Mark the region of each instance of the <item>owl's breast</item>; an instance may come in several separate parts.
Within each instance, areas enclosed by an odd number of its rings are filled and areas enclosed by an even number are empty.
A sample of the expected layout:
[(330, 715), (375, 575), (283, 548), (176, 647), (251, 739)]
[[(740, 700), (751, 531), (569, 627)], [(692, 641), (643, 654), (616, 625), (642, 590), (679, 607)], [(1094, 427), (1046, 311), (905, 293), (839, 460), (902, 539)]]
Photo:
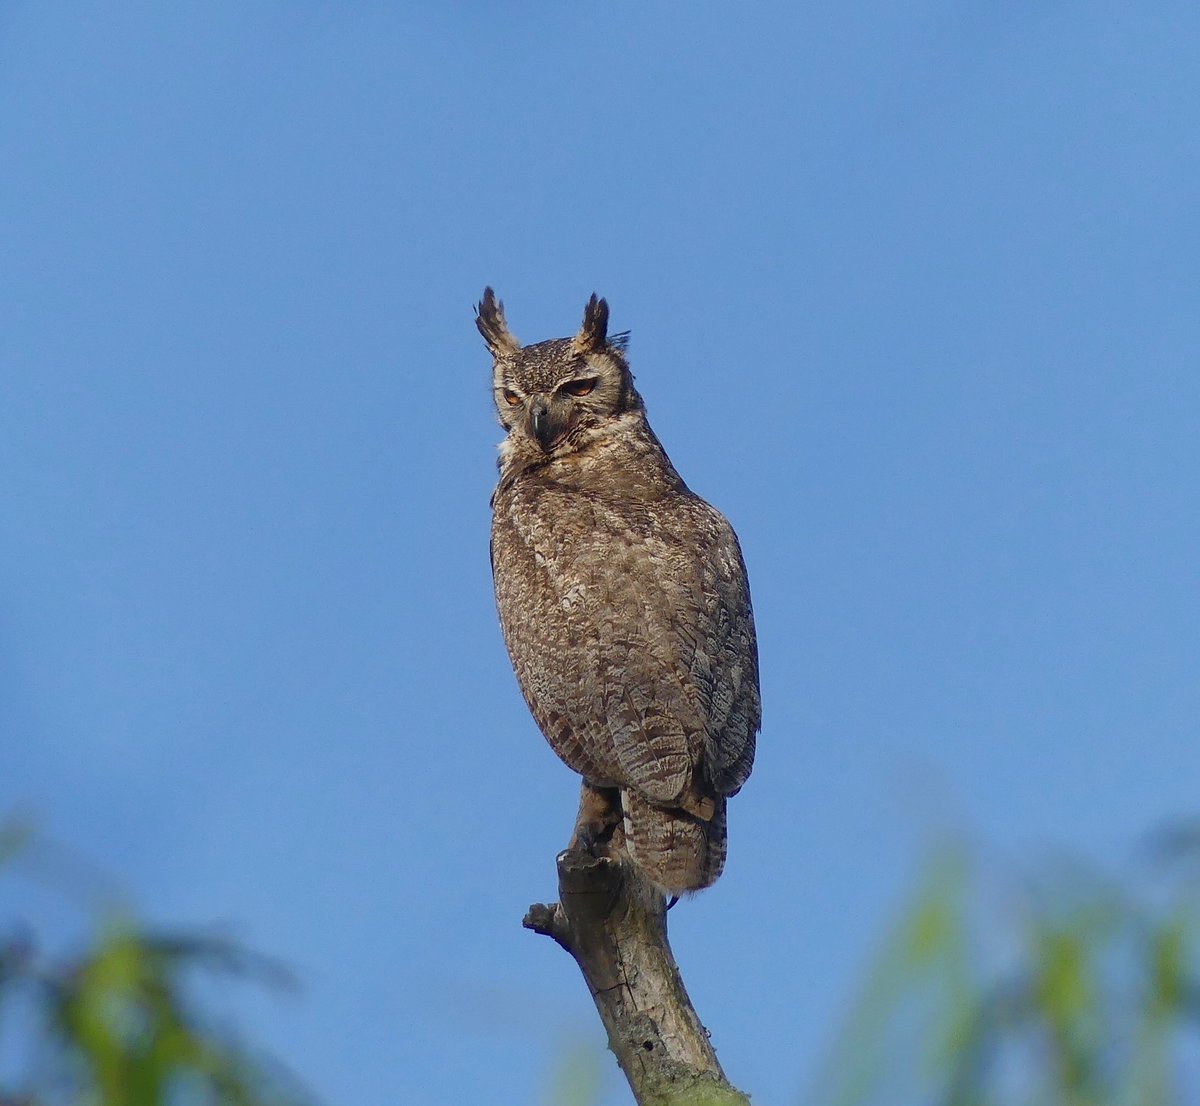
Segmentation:
[(537, 724), (557, 754), (573, 769), (596, 783), (615, 784), (621, 781), (609, 731), (605, 725), (604, 680), (595, 653), (599, 613), (605, 605), (605, 590), (594, 569), (602, 556), (603, 538), (598, 535), (595, 514), (584, 496), (518, 488), (495, 498), (492, 530), (492, 564), (496, 598), (503, 635), (519, 685)]
[(610, 584), (612, 574), (636, 571), (637, 553), (628, 541), (615, 531), (609, 518), (588, 495), (556, 489), (515, 489), (512, 494), (498, 497), (492, 519), (493, 575), (505, 639), (523, 648), (547, 650), (558, 653), (558, 661), (569, 664), (575, 657), (560, 651), (584, 643), (595, 626), (595, 619), (615, 601)]

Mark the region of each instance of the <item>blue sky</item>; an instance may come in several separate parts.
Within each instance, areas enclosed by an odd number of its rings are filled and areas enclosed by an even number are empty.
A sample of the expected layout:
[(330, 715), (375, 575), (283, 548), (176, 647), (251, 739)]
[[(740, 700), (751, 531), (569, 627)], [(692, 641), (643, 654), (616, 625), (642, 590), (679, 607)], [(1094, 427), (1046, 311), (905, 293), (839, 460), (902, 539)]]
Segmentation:
[[(791, 1101), (812, 1075), (931, 834), (966, 832), (991, 854), (1030, 862), (1054, 847), (1119, 866), (1145, 829), (1196, 811), (1200, 564), (1200, 160), (1196, 6), (1181, 3), (691, 5), (7, 2), (0, 25), (0, 812), (24, 812), (158, 924), (215, 924), (295, 965), (300, 995), (229, 997), (241, 1022), (332, 1104), (539, 1102), (562, 1053), (601, 1034), (573, 964), (518, 925), (527, 904), (553, 896), (553, 857), (570, 830), (577, 786), (536, 732), (514, 685), (494, 616), (486, 547), (497, 428), (471, 305), (490, 282), (524, 341), (571, 334), (593, 289), (608, 298), (655, 427), (688, 483), (729, 515), (743, 540), (760, 634), (765, 722), (755, 774), (731, 807), (731, 860), (719, 885), (671, 912), (674, 951), (731, 1077), (764, 1104)], [(34, 922), (59, 901), (35, 881), (20, 888), (11, 910)], [(606, 1105), (628, 1100), (606, 1060)]]

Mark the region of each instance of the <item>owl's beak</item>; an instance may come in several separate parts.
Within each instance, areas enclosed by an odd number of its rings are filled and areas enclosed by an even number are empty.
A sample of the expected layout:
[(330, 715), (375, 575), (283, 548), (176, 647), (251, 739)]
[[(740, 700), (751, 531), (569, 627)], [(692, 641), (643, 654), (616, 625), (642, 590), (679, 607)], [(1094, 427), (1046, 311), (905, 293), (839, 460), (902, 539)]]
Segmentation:
[(541, 397), (535, 397), (530, 405), (528, 415), (529, 431), (544, 452), (548, 452), (561, 431), (561, 427), (557, 426), (557, 420), (553, 420), (547, 403)]

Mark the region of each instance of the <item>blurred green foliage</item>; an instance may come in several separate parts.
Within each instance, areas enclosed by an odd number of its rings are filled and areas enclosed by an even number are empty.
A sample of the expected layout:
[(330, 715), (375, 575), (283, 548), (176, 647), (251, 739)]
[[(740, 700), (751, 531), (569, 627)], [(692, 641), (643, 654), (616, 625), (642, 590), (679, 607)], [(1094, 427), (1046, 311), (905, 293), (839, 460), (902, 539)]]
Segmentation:
[[(167, 937), (146, 932), (130, 921), (108, 920), (82, 951), (51, 959), (42, 954), (26, 931), (0, 932), (0, 1051), (6, 1066), (0, 1073), (0, 1106), (289, 1106), (307, 1101), (292, 1079), (272, 1062), (252, 1055), (227, 1031), (220, 1031), (199, 1014), (192, 996), (196, 983), (230, 975), (278, 981), (279, 969), (225, 941), (198, 937)], [(7, 865), (27, 847), (32, 835), (21, 825), (0, 826), (0, 865)], [(0, 868), (0, 881), (13, 876), (6, 866)]]
[(544, 1100), (545, 1106), (591, 1106), (599, 1099), (603, 1076), (602, 1063), (605, 1059), (591, 1044), (579, 1043), (565, 1050), (554, 1071), (549, 1091)]
[(1025, 881), (986, 879), (981, 864), (957, 849), (940, 851), (885, 942), (806, 1102), (828, 1106), (944, 1104), (948, 1106), (1179, 1106), (1200, 1101), (1200, 991), (1197, 987), (1197, 884), (1189, 848), (1163, 848), (1160, 841), (1143, 869), (1119, 885), (1079, 865), (1060, 863)]

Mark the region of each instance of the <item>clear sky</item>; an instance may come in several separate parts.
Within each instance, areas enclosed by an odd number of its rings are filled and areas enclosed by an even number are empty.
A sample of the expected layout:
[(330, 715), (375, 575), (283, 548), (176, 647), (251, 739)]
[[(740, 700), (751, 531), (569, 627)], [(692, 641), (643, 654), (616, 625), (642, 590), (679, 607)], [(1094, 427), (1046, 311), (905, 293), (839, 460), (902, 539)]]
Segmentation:
[[(0, 20), (0, 812), (24, 811), (158, 924), (215, 924), (294, 965), (305, 984), (297, 995), (228, 998), (235, 1015), (333, 1105), (539, 1102), (562, 1052), (601, 1033), (570, 959), (518, 925), (528, 903), (553, 897), (553, 856), (569, 835), (577, 786), (539, 736), (515, 688), (494, 615), (486, 543), (497, 428), (471, 305), (490, 282), (523, 341), (572, 334), (591, 291), (607, 296), (656, 429), (688, 483), (729, 515), (743, 540), (759, 625), (765, 722), (755, 774), (731, 806), (731, 860), (719, 885), (671, 912), (674, 951), (731, 1077), (765, 1105), (791, 1101), (811, 1076), (930, 835), (951, 828), (1024, 863), (1051, 846), (1119, 865), (1145, 829), (1197, 810), (1200, 629), (1200, 74), (1195, 3), (588, 4), (7, 0)], [(29, 886), (3, 908), (35, 923), (52, 896)], [(628, 1100), (607, 1061), (606, 1104)]]

